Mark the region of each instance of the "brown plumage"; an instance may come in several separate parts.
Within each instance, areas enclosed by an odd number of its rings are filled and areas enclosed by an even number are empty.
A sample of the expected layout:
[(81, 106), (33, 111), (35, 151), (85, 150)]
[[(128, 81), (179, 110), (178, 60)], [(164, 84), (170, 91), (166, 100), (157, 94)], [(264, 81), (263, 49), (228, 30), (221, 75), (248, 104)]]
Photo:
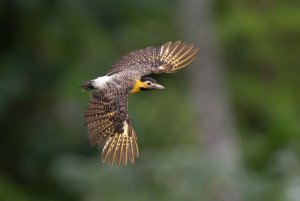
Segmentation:
[(182, 68), (188, 65), (195, 59), (198, 48), (196, 48), (191, 44), (187, 44), (180, 41), (173, 42), (167, 42), (160, 47), (148, 47), (144, 49), (134, 51), (129, 53), (124, 56), (114, 64), (108, 72), (108, 76), (113, 74), (125, 70), (136, 70), (140, 72), (139, 75), (143, 76), (154, 73), (156, 74), (163, 73), (173, 73)]
[(125, 166), (128, 162), (135, 163), (135, 158), (139, 158), (139, 152), (137, 144), (137, 137), (128, 116), (128, 97), (130, 94), (153, 89), (163, 89), (164, 87), (160, 85), (153, 79), (145, 76), (151, 74), (172, 73), (190, 64), (195, 59), (198, 49), (193, 46), (179, 41), (173, 42), (168, 42), (159, 47), (150, 47), (128, 53), (115, 63), (109, 70), (107, 75), (93, 80), (84, 82), (80, 87), (84, 90), (95, 90), (92, 95), (85, 113), (84, 119), (84, 123), (87, 127), (88, 131), (88, 138), (92, 146), (97, 145), (102, 149), (102, 162), (108, 161), (112, 165), (116, 162), (119, 166), (122, 162)]

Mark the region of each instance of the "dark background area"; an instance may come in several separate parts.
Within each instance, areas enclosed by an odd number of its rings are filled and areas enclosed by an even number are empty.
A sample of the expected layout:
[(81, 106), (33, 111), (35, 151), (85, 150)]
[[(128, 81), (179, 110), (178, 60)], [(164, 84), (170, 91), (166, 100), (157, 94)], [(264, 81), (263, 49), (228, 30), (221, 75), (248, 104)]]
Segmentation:
[[(0, 5), (0, 112), (1, 131), (0, 152), (0, 201), (75, 200), (93, 201), (98, 200), (209, 200), (214, 201), (251, 200), (300, 201), (300, 92), (300, 2), (295, 0), (279, 1), (264, 0), (201, 0), (173, 1), (169, 0), (89, 1), (72, 0), (53, 1), (31, 0), (1, 0)], [(83, 120), (83, 115), (90, 94), (79, 89), (79, 83), (104, 75), (115, 60), (127, 52), (149, 46), (158, 46), (169, 40), (180, 40), (196, 44), (200, 50), (198, 59), (186, 69), (175, 74), (155, 76), (159, 83), (165, 86), (167, 90), (142, 93), (129, 97), (129, 112), (139, 140), (140, 157), (134, 166), (114, 167), (101, 163), (99, 150), (89, 147)]]

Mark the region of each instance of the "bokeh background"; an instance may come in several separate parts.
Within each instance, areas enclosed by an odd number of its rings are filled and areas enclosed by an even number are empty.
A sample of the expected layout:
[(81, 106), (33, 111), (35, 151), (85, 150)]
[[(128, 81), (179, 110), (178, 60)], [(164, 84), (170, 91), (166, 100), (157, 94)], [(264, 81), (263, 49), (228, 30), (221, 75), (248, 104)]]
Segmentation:
[[(142, 201), (146, 200), (225, 201), (296, 201), (300, 200), (300, 53), (300, 2), (296, 0), (181, 0), (155, 0), (151, 1), (141, 0), (90, 0), (86, 1), (74, 0), (47, 1), (37, 0), (0, 0), (0, 118), (1, 122), (0, 161), (0, 201), (7, 201), (77, 201), (119, 200)], [(104, 74), (114, 61), (128, 51), (152, 45), (158, 46), (167, 41), (178, 39), (196, 44), (200, 48), (199, 57), (190, 67), (176, 74), (155, 76), (159, 83), (166, 86), (166, 90), (143, 93), (130, 97), (129, 104), (130, 115), (139, 138), (140, 158), (134, 166), (120, 167), (111, 167), (100, 162), (100, 152), (95, 148), (89, 147), (83, 122), (83, 114), (90, 94), (79, 89), (79, 83)]]

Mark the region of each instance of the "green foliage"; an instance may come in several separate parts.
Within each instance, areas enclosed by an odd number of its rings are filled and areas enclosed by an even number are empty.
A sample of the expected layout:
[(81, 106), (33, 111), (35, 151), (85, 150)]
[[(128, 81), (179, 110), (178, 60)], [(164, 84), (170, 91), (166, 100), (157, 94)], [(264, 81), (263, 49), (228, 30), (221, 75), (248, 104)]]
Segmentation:
[[(295, 145), (300, 142), (300, 123), (299, 104), (300, 100), (298, 89), (300, 82), (299, 76), (300, 70), (299, 65), (300, 43), (300, 14), (297, 7), (292, 4), (271, 2), (263, 4), (259, 2), (251, 4), (248, 2), (236, 4), (230, 13), (218, 20), (221, 40), (223, 45), (225, 57), (227, 62), (229, 79), (232, 92), (232, 98), (237, 116), (238, 124), (244, 135), (243, 138), (247, 139), (244, 146), (246, 155), (250, 163), (258, 168), (267, 168), (269, 163), (268, 159), (274, 151), (282, 149), (282, 146), (288, 146), (299, 154), (299, 149)], [(262, 147), (257, 150), (256, 147)]]

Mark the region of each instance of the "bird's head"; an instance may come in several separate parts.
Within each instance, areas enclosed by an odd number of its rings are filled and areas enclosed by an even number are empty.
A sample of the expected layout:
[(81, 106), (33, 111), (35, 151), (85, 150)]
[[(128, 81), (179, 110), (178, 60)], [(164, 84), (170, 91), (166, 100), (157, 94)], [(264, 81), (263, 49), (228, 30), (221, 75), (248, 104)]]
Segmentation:
[(137, 93), (141, 91), (145, 91), (157, 89), (165, 89), (162, 85), (158, 84), (156, 80), (150, 77), (144, 77), (142, 78), (138, 80), (137, 79), (134, 87), (131, 93), (134, 94), (132, 93)]

